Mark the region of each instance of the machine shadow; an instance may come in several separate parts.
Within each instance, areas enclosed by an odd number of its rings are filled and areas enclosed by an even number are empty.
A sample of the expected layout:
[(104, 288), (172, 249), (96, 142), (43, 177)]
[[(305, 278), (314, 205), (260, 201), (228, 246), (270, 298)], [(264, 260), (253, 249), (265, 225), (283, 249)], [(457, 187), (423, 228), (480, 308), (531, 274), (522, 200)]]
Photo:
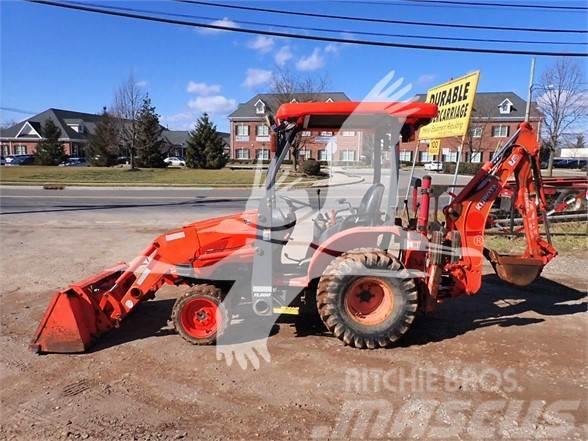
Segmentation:
[[(549, 316), (571, 315), (586, 312), (588, 304), (580, 301), (586, 298), (586, 293), (582, 291), (542, 277), (531, 285), (523, 288), (508, 285), (493, 274), (483, 276), (483, 287), (478, 295), (447, 300), (432, 314), (419, 316), (409, 331), (399, 343), (399, 347), (428, 344), (453, 338), (477, 329), (493, 326), (507, 327), (531, 325), (542, 322)], [(141, 339), (175, 334), (174, 330), (168, 325), (175, 299), (163, 299), (144, 302), (122, 323), (120, 328), (106, 334), (90, 351), (95, 352)], [(279, 332), (279, 324), (295, 326), (295, 337), (329, 335), (318, 318), (313, 316), (306, 319), (292, 321), (281, 317), (271, 328), (263, 325), (270, 337)], [(256, 323), (254, 318), (243, 322), (231, 325), (231, 344), (242, 343), (264, 337), (251, 330)], [(521, 317), (524, 313), (535, 313), (539, 317)], [(568, 304), (571, 301), (579, 303)]]
[(96, 342), (89, 352), (97, 352), (114, 346), (118, 346), (133, 341), (156, 336), (164, 336), (176, 333), (171, 327), (167, 327), (172, 311), (175, 299), (161, 299), (163, 300), (148, 301), (140, 304), (121, 324), (120, 329), (114, 329), (106, 334)]
[[(544, 317), (579, 314), (587, 311), (587, 304), (580, 301), (586, 297), (586, 293), (572, 287), (542, 277), (527, 287), (518, 287), (505, 283), (493, 274), (483, 276), (482, 288), (476, 296), (451, 299), (440, 305), (434, 313), (426, 315), (420, 315), (398, 346), (403, 347), (427, 344), (453, 338), (474, 330), (491, 326), (510, 327), (527, 326), (545, 321)], [(521, 317), (527, 313), (534, 313), (537, 317)], [(570, 301), (579, 302), (571, 304), (565, 303)]]
[[(166, 336), (176, 334), (172, 325), (168, 323), (171, 317), (173, 307), (176, 299), (164, 299), (160, 300), (153, 300), (142, 303), (121, 324), (120, 328), (112, 330), (99, 339), (89, 352), (97, 352), (108, 348), (146, 338)], [(239, 321), (228, 328), (227, 333), (226, 344), (238, 344), (272, 336), (279, 332), (279, 326), (271, 323), (262, 330), (256, 327), (255, 317), (245, 320)], [(186, 348), (191, 346), (186, 342)], [(177, 338), (181, 338), (178, 334)]]
[[(422, 345), (450, 339), (480, 328), (495, 326), (505, 327), (530, 325), (545, 321), (543, 317), (521, 317), (522, 314), (533, 312), (541, 316), (571, 315), (587, 311), (587, 304), (579, 301), (586, 298), (587, 293), (545, 278), (540, 278), (528, 287), (518, 287), (507, 284), (492, 274), (483, 277), (483, 288), (476, 296), (451, 299), (440, 305), (434, 313), (426, 315), (422, 314), (418, 316), (411, 328), (396, 347), (408, 347), (414, 345)], [(294, 324), (297, 337), (329, 335), (320, 320), (299, 321)], [(574, 304), (563, 304), (571, 301), (579, 302)]]

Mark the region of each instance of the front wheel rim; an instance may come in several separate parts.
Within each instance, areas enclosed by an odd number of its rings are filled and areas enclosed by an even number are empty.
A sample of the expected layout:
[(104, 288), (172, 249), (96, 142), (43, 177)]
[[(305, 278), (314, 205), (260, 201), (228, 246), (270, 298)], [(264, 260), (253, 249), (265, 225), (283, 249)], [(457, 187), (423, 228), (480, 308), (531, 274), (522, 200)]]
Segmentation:
[(190, 336), (197, 339), (207, 339), (215, 335), (221, 323), (221, 318), (219, 312), (219, 305), (213, 300), (202, 297), (197, 297), (186, 302), (182, 308), (180, 314), (180, 322), (185, 332)]

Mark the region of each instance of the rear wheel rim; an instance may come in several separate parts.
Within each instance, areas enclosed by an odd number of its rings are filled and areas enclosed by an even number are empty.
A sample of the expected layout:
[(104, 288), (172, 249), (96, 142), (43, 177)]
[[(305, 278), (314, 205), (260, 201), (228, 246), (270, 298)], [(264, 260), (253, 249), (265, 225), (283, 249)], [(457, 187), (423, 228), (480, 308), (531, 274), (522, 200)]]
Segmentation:
[(392, 289), (387, 283), (380, 279), (375, 277), (360, 277), (352, 282), (346, 290), (344, 298), (344, 304), (345, 310), (351, 319), (359, 324), (372, 326), (380, 324), (386, 320), (392, 313), (394, 305)]
[(213, 300), (202, 297), (198, 297), (187, 301), (182, 308), (180, 314), (180, 323), (187, 334), (196, 339), (206, 339), (215, 335), (219, 327), (221, 319), (218, 309), (219, 305)]

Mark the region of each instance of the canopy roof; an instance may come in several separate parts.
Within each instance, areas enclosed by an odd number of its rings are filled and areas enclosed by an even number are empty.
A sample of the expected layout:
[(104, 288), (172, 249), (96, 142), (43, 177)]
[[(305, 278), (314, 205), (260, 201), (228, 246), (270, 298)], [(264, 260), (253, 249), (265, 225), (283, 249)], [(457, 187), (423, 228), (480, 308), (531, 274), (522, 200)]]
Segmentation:
[(429, 103), (414, 102), (311, 102), (309, 103), (290, 103), (281, 105), (276, 114), (276, 118), (281, 121), (295, 122), (300, 126), (304, 128), (320, 127), (337, 128), (344, 125), (353, 128), (369, 127), (391, 117), (405, 119), (404, 124), (418, 127), (427, 123), (437, 115), (437, 106)]

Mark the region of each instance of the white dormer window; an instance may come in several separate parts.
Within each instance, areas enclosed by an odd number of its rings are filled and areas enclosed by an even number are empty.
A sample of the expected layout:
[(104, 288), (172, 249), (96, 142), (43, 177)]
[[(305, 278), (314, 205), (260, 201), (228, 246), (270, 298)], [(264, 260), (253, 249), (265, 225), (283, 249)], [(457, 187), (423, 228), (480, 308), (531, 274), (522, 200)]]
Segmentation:
[(510, 100), (506, 99), (498, 106), (499, 108), (500, 115), (501, 114), (510, 114), (512, 110), (513, 104)]
[(297, 101), (294, 97), (290, 102), (291, 103), (297, 103)]
[(258, 100), (255, 104), (256, 114), (264, 114), (265, 112), (265, 104), (262, 100)]
[(333, 103), (334, 102), (332, 98), (330, 97), (329, 96), (325, 102), (329, 103)]

